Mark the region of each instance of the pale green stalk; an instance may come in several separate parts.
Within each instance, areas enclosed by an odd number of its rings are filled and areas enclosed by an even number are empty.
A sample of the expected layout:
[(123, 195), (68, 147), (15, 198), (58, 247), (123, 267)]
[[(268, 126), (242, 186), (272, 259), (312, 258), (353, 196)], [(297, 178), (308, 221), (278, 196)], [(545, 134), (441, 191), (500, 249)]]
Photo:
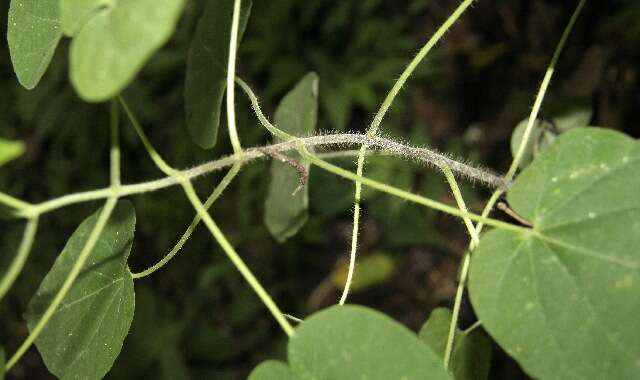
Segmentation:
[(169, 176), (173, 176), (176, 171), (169, 165), (165, 161), (155, 149), (147, 137), (142, 128), (140, 124), (133, 114), (128, 105), (122, 96), (118, 94), (118, 98), (126, 114), (148, 153), (150, 157), (157, 167), (165, 174)]
[[(441, 168), (449, 184), (457, 204), (461, 211), (467, 211), (467, 207), (465, 203), (459, 187), (453, 173), (447, 166)], [(454, 340), (455, 330), (450, 329), (448, 333), (444, 357), (444, 363), (445, 369), (448, 369), (448, 364), (450, 360)], [(463, 220), (473, 243), (475, 245), (479, 244), (479, 235), (471, 220), (466, 216)], [(463, 287), (458, 287), (452, 314), (458, 315), (460, 310), (463, 290)], [(460, 277), (466, 277), (467, 275), (470, 261), (470, 256), (465, 254), (461, 270)]]
[(110, 197), (107, 201), (104, 207), (101, 211), (96, 222), (89, 235), (77, 259), (65, 280), (41, 318), (31, 331), (29, 335), (15, 353), (7, 362), (5, 368), (7, 371), (15, 365), (37, 338), (56, 311), (60, 304), (62, 302), (80, 273), (85, 263), (96, 244), (117, 202), (117, 197)]
[(7, 270), (7, 271), (0, 282), (0, 301), (11, 287), (22, 270), (30, 252), (33, 244), (37, 229), (38, 223), (38, 217), (33, 218), (28, 220), (25, 230), (23, 234), (19, 248), (15, 257)]
[[(449, 167), (443, 166), (442, 170), (448, 183), (450, 187), (455, 200), (460, 210), (467, 212), (468, 210), (461, 192), (458, 184), (453, 173)], [(479, 237), (475, 227), (474, 226), (472, 221), (467, 217), (463, 217), (464, 223), (472, 240), (475, 244), (479, 244)]]
[(192, 185), (189, 181), (185, 180), (182, 184), (186, 194), (191, 203), (225, 253), (258, 296), (272, 314), (283, 330), (289, 337), (293, 336), (294, 332), (293, 328), (286, 319), (281, 311), (269, 295), (226, 238), (226, 237), (208, 213), (198, 197)]
[(534, 230), (498, 220), (493, 219), (482, 216), (466, 211), (462, 211), (456, 208), (440, 202), (385, 184), (357, 174), (320, 159), (312, 154), (309, 153), (305, 146), (301, 146), (299, 152), (308, 160), (315, 165), (327, 171), (355, 182), (359, 182), (367, 186), (411, 202), (415, 203), (461, 218), (467, 217), (472, 220), (484, 223), (493, 227), (527, 234), (536, 233)]
[[(439, 202), (394, 187), (386, 184), (375, 181), (326, 162), (310, 152), (304, 143), (304, 139), (296, 139), (298, 150), (304, 157), (317, 166), (335, 174), (352, 180), (357, 183), (361, 183), (381, 191), (391, 194), (409, 201), (442, 211), (462, 218), (467, 217), (473, 220), (481, 220), (489, 224), (498, 228), (515, 229), (522, 232), (531, 231), (529, 229), (502, 222), (473, 214), (466, 211), (461, 211), (455, 208)], [(292, 139), (292, 136), (274, 126), (263, 114), (258, 104), (257, 98), (250, 88), (241, 79), (237, 78), (238, 82), (248, 95), (252, 103), (255, 112), (261, 124), (273, 134), (284, 139)], [(451, 170), (447, 168), (452, 175)]]
[(569, 21), (554, 52), (544, 77), (537, 95), (524, 132), (522, 140), (515, 155), (512, 163), (506, 175), (507, 180), (511, 180), (515, 174), (523, 156), (540, 109), (548, 87), (555, 70), (560, 55), (578, 17), (586, 1), (587, 0), (580, 0)]
[[(191, 223), (171, 251), (157, 263), (143, 271), (132, 275), (134, 279), (137, 279), (145, 277), (153, 273), (164, 266), (166, 264), (180, 251), (200, 222), (201, 220), (200, 215), (196, 214)], [(206, 201), (204, 205), (205, 210), (208, 210), (224, 191), (239, 172), (241, 165), (240, 161), (237, 161), (216, 187)]]
[[(164, 161), (151, 144), (142, 129), (126, 106), (126, 102), (122, 101), (124, 107), (127, 112), (136, 131), (143, 143), (149, 155), (157, 166), (168, 175), (176, 179), (183, 188), (186, 195), (200, 218), (201, 218), (230, 260), (252, 288), (288, 336), (293, 336), (293, 329), (277, 306), (250, 270), (231, 245), (217, 225), (208, 213), (206, 207), (202, 204), (189, 179), (180, 172), (173, 169)], [(243, 152), (238, 152), (235, 157), (241, 156)]]
[[(511, 165), (505, 177), (506, 181), (511, 181), (515, 175), (524, 154), (525, 147), (527, 146), (534, 124), (537, 119), (539, 112), (560, 55), (586, 0), (580, 0), (567, 25), (555, 50), (535, 99), (522, 140), (515, 155)], [(445, 349), (445, 367), (448, 367), (451, 354), (453, 347), (454, 334), (457, 327), (459, 315), (459, 307), (455, 311), (455, 304), (460, 305), (464, 289), (468, 275), (468, 270), (470, 263), (470, 254), (477, 248), (477, 243), (472, 240), (470, 244), (462, 265), (458, 287), (454, 304), (454, 309), (449, 329), (447, 345)], [(483, 218), (488, 216), (493, 207), (504, 191), (498, 188), (492, 195), (486, 205), (482, 213)], [(479, 222), (475, 228), (478, 234), (483, 230), (483, 223)]]
[(7, 194), (0, 192), (0, 204), (3, 204), (13, 209), (26, 211), (31, 209), (32, 205), (19, 199), (13, 197)]
[(111, 122), (111, 132), (110, 169), (111, 187), (119, 187), (121, 184), (120, 150), (119, 135), (119, 110), (117, 101), (114, 98), (111, 102), (110, 114)]
[(236, 76), (236, 81), (244, 91), (250, 100), (253, 109), (257, 117), (260, 122), (270, 133), (284, 141), (287, 141), (295, 137), (279, 129), (270, 123), (270, 121), (266, 118), (261, 109), (257, 97), (247, 83), (240, 78)]
[(239, 20), (241, 7), (241, 0), (235, 0), (232, 21), (229, 49), (229, 55), (226, 81), (227, 83), (226, 96), (227, 116), (229, 136), (235, 154), (242, 154), (242, 150), (237, 132), (235, 112), (235, 88), (234, 84), (238, 39)]
[[(447, 31), (470, 5), (472, 4), (474, 0), (464, 0), (436, 31), (405, 69), (387, 95), (369, 127), (367, 131), (368, 135), (372, 136), (376, 134), (386, 113), (392, 104), (398, 94), (408, 79), (422, 61)], [(352, 276), (355, 268), (357, 249), (359, 221), (360, 217), (360, 206), (362, 187), (360, 183), (356, 181), (354, 195), (354, 210), (350, 262), (347, 278), (340, 301), (341, 305), (345, 303), (350, 289)], [(368, 145), (363, 145), (360, 150), (357, 162), (356, 174), (359, 176), (363, 175), (366, 150)]]

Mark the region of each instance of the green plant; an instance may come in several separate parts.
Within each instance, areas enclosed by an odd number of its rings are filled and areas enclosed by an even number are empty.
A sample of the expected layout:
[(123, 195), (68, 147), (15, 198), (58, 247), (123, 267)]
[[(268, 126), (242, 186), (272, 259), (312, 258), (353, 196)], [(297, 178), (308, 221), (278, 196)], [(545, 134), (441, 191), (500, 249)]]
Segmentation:
[[(578, 118), (556, 138), (536, 121), (562, 49), (585, 2), (580, 1), (556, 48), (526, 124), (513, 132), (514, 161), (504, 177), (423, 147), (415, 147), (380, 135), (383, 119), (403, 85), (441, 37), (474, 1), (464, 0), (404, 70), (365, 133), (314, 134), (317, 121), (319, 78), (309, 73), (282, 99), (272, 124), (263, 113), (250, 85), (235, 75), (238, 44), (251, 9), (251, 1), (216, 0), (208, 3), (189, 50), (185, 96), (188, 129), (197, 144), (209, 148), (216, 143), (222, 99), (226, 93), (226, 125), (233, 153), (186, 170), (175, 169), (156, 151), (121, 93), (148, 58), (170, 37), (185, 2), (173, 0), (111, 3), (68, 0), (11, 1), (8, 35), (11, 57), (19, 80), (27, 89), (35, 87), (45, 71), (63, 34), (70, 37), (70, 80), (80, 97), (91, 102), (111, 100), (110, 184), (107, 188), (71, 194), (34, 204), (0, 192), (0, 201), (8, 217), (26, 219), (24, 234), (13, 261), (0, 281), (0, 298), (4, 296), (22, 270), (35, 238), (41, 217), (72, 204), (105, 199), (104, 206), (80, 223), (30, 302), (26, 317), (30, 335), (0, 370), (10, 370), (34, 342), (51, 372), (61, 378), (101, 379), (114, 364), (132, 322), (135, 302), (134, 281), (147, 277), (170, 261), (181, 249), (201, 221), (289, 338), (288, 362), (268, 361), (255, 368), (250, 379), (453, 378), (486, 378), (490, 354), (488, 335), (536, 378), (632, 378), (640, 369), (640, 336), (636, 324), (640, 262), (633, 250), (640, 242), (640, 203), (634, 192), (640, 185), (638, 142), (618, 132), (583, 126), (585, 118)], [(283, 240), (295, 235), (308, 218), (308, 181), (314, 167), (356, 183), (351, 256), (341, 303), (301, 320), (283, 313), (234, 248), (208, 210), (245, 166), (258, 159), (272, 159), (270, 189), (265, 205), (265, 224), (276, 239)], [(452, 311), (434, 310), (418, 336), (381, 313), (360, 306), (346, 305), (355, 267), (362, 185), (462, 219), (472, 240), (460, 270), (460, 280)], [(197, 214), (174, 248), (157, 265), (133, 274), (126, 262), (134, 246), (135, 208), (124, 197), (153, 192), (179, 185)], [(454, 207), (363, 176), (365, 157), (378, 154), (391, 154), (442, 171), (457, 203)], [(163, 178), (134, 184), (121, 184), (120, 149), (120, 114), (122, 110)], [(235, 117), (235, 85), (244, 90), (261, 125), (277, 140), (268, 146), (242, 148)], [(468, 211), (455, 175), (481, 183), (495, 190), (481, 215)], [(468, 276), (471, 300), (480, 320), (466, 331), (458, 330), (458, 315)], [(203, 204), (191, 181), (210, 172), (230, 169)], [(23, 149), (20, 144), (0, 141), (0, 164), (17, 157)], [(504, 192), (509, 205), (499, 204), (513, 216), (510, 223), (487, 217)], [(355, 173), (327, 161), (340, 154), (359, 158)], [(361, 146), (359, 151), (342, 151), (346, 145)], [(218, 21), (208, 30), (210, 16)], [(480, 236), (483, 225), (493, 228)]]

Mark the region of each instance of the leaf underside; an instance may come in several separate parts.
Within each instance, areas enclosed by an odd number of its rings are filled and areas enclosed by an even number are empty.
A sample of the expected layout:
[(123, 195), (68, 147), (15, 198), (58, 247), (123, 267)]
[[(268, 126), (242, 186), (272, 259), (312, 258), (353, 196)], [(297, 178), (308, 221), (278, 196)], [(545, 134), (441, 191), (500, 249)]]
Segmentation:
[[(212, 148), (216, 143), (220, 121), (221, 109), (225, 91), (229, 50), (230, 31), (232, 22), (234, 0), (211, 0), (206, 2), (205, 9), (199, 21), (189, 49), (186, 68), (185, 93), (185, 108), (187, 125), (194, 142), (204, 149)], [(238, 36), (238, 44), (241, 40), (248, 21), (252, 4), (251, 0), (243, 0), (241, 6)]]
[[(291, 194), (298, 188), (300, 173), (288, 163), (281, 162), (278, 158), (273, 157), (271, 167), (271, 178), (267, 198), (265, 202), (265, 213), (264, 218), (265, 224), (272, 235), (278, 241), (282, 242), (295, 235), (308, 219), (308, 208), (309, 204), (308, 189), (308, 184), (293, 195)], [(274, 119), (276, 127), (292, 135), (303, 137), (312, 135), (316, 127), (318, 103), (318, 76), (314, 73), (309, 73), (283, 98), (276, 111)], [(310, 167), (309, 162), (300, 158), (299, 153), (294, 152), (286, 154), (298, 162), (308, 174)]]
[[(491, 342), (483, 331), (479, 329), (466, 333), (456, 328), (453, 348), (450, 359), (449, 366), (456, 380), (484, 380), (488, 378), (491, 361)], [(444, 358), (450, 325), (452, 317), (451, 310), (444, 308), (436, 308), (432, 312), (420, 331), (419, 334), (420, 339), (436, 352), (440, 358)]]
[(116, 2), (107, 2), (103, 0), (61, 0), (60, 8), (61, 12), (62, 28), (66, 33), (73, 36), (70, 51), (70, 79), (79, 95), (86, 101), (98, 102), (108, 100), (123, 90), (135, 76), (146, 62), (172, 35), (186, 0), (123, 0)]

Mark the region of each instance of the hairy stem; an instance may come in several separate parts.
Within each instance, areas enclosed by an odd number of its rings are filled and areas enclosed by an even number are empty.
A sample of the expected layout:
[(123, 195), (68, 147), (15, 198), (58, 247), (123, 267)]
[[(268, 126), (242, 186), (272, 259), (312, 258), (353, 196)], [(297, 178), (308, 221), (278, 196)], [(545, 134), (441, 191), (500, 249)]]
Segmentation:
[[(224, 234), (219, 228), (207, 211), (207, 208), (201, 202), (191, 182), (189, 177), (167, 165), (151, 144), (143, 130), (130, 112), (127, 112), (138, 135), (143, 142), (148, 153), (159, 168), (181, 185), (188, 199), (213, 236), (230, 260), (252, 288), (288, 336), (293, 336), (293, 329), (277, 306), (229, 242)], [(241, 151), (233, 155), (234, 162), (240, 165), (245, 154)]]
[[(453, 24), (471, 4), (474, 0), (464, 0), (436, 31), (405, 69), (399, 78), (389, 92), (381, 105), (367, 131), (367, 136), (374, 136), (377, 132), (387, 111), (408, 79), (425, 57)], [(354, 269), (358, 237), (358, 227), (360, 216), (360, 205), (362, 185), (356, 181), (354, 193), (354, 210), (349, 273), (353, 273)], [(362, 176), (364, 171), (365, 155), (367, 148), (366, 144), (361, 147), (357, 161), (357, 167), (356, 172), (358, 176)], [(350, 280), (349, 276), (339, 304), (344, 304), (349, 290)]]
[(483, 223), (498, 228), (516, 232), (529, 234), (538, 232), (531, 229), (489, 218), (465, 211), (459, 209), (437, 201), (385, 184), (357, 174), (324, 161), (309, 153), (305, 146), (301, 146), (300, 152), (305, 158), (315, 165), (334, 174), (356, 182), (358, 182), (375, 189), (409, 201), (415, 203), (461, 218), (467, 217), (472, 220)]
[[(509, 169), (504, 179), (509, 182), (513, 179), (518, 168), (522, 158), (533, 128), (534, 123), (538, 116), (542, 102), (545, 96), (559, 57), (578, 17), (586, 1), (587, 0), (580, 0), (569, 21), (554, 52), (549, 64), (533, 105), (523, 137)], [(447, 366), (453, 346), (453, 337), (457, 327), (460, 309), (455, 309), (455, 305), (460, 305), (466, 283), (470, 261), (470, 255), (478, 245), (473, 239), (463, 260), (460, 276), (458, 288), (454, 302), (454, 308), (448, 334), (451, 343), (447, 342), (447, 346), (445, 352), (445, 366)], [(482, 213), (483, 218), (487, 216), (493, 208), (495, 204), (505, 190), (499, 188), (492, 195), (486, 205)], [(478, 234), (483, 230), (483, 223), (479, 222), (475, 228)]]
[[(412, 147), (392, 140), (380, 137), (369, 137), (363, 134), (348, 133), (346, 134), (324, 135), (301, 138), (295, 138), (291, 140), (266, 146), (246, 149), (241, 157), (227, 156), (218, 159), (192, 168), (180, 171), (171, 168), (165, 163), (164, 169), (173, 170), (172, 175), (163, 178), (145, 182), (120, 186), (118, 193), (122, 196), (132, 195), (155, 191), (180, 184), (177, 175), (192, 179), (232, 166), (237, 163), (246, 164), (256, 160), (269, 158), (268, 154), (264, 153), (265, 149), (270, 151), (283, 152), (298, 149), (300, 144), (306, 147), (329, 147), (366, 144), (385, 153), (421, 163), (434, 168), (444, 163), (460, 176), (489, 186), (493, 188), (508, 188), (509, 184), (500, 177), (482, 168), (477, 168), (463, 162), (460, 162), (441, 154), (425, 148)], [(16, 216), (28, 218), (34, 215), (39, 215), (74, 204), (108, 198), (113, 192), (111, 187), (71, 194), (33, 205), (29, 205), (27, 209), (16, 210)]]
[(0, 301), (11, 287), (22, 270), (32, 247), (36, 233), (38, 224), (38, 219), (36, 216), (35, 218), (29, 219), (25, 228), (17, 254), (11, 263), (5, 274), (0, 282)]
[(8, 370), (19, 360), (38, 337), (69, 291), (80, 273), (85, 263), (96, 244), (117, 202), (117, 197), (110, 197), (99, 215), (96, 223), (92, 229), (76, 261), (70, 271), (67, 277), (39, 321), (31, 331), (29, 335), (15, 353), (6, 363), (5, 369)]
[(248, 84), (238, 77), (236, 77), (236, 81), (240, 86), (248, 97), (250, 101), (255, 114), (260, 122), (270, 133), (284, 141), (292, 140), (295, 137), (273, 126), (263, 113), (259, 105), (259, 102), (256, 96)]

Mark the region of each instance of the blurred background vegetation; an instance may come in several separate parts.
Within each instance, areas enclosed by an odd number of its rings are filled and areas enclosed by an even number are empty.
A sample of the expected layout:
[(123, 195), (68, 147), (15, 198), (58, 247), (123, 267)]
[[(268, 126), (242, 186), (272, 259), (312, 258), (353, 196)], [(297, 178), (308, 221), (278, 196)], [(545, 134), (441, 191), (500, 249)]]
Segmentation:
[[(413, 77), (383, 124), (384, 132), (417, 144), (425, 144), (503, 172), (510, 162), (509, 138), (515, 125), (528, 115), (538, 84), (576, 1), (479, 1), (462, 18)], [(311, 0), (256, 1), (240, 52), (238, 73), (256, 89), (266, 113), (271, 115), (280, 97), (309, 70), (320, 74), (320, 130), (363, 130), (406, 63), (456, 5), (458, 1), (402, 0)], [(254, 294), (229, 263), (206, 229), (200, 227), (182, 251), (167, 267), (136, 284), (136, 312), (131, 333), (108, 379), (243, 379), (260, 360), (284, 356), (285, 336)], [(338, 300), (350, 239), (353, 184), (313, 168), (310, 180), (310, 220), (297, 236), (280, 245), (269, 235), (261, 220), (268, 179), (268, 163), (257, 163), (245, 168), (212, 210), (214, 217), (284, 311), (301, 318)], [(108, 185), (108, 106), (82, 103), (70, 87), (67, 74), (67, 44), (63, 41), (40, 85), (31, 92), (19, 87), (11, 66), (5, 38), (0, 45), (0, 136), (26, 141), (27, 154), (0, 170), (0, 190), (32, 202)], [(356, 287), (350, 301), (378, 308), (416, 331), (435, 306), (451, 306), (455, 290), (457, 267), (468, 241), (461, 223), (454, 218), (426, 210), (382, 194), (366, 191)], [(633, 1), (588, 2), (563, 55), (542, 112), (544, 118), (563, 113), (561, 105), (579, 103), (592, 113), (590, 124), (616, 128), (639, 138), (640, 3)], [(185, 129), (183, 91), (186, 52), (204, 1), (191, 0), (172, 40), (151, 60), (125, 94), (159, 151), (176, 167), (187, 167), (231, 151), (223, 131), (214, 150), (205, 152), (192, 143)], [(71, 232), (99, 203), (70, 207), (45, 216), (27, 267), (0, 306), (0, 339), (7, 350), (13, 351), (28, 333), (21, 314)], [(144, 269), (168, 252), (195, 214), (178, 188), (133, 198), (138, 216), (137, 234), (130, 263), (132, 271)], [(388, 157), (368, 159), (366, 173), (371, 177), (453, 204), (442, 176), (433, 171)], [(160, 177), (129, 127), (123, 129), (124, 180), (129, 183)], [(244, 146), (268, 143), (270, 138), (251, 113), (248, 102), (240, 95), (237, 104), (240, 135)], [(5, 265), (15, 252), (23, 226), (20, 221), (0, 220), (0, 265)], [(10, 379), (51, 379), (34, 347), (8, 375)], [(495, 347), (491, 378), (509, 379), (526, 378), (518, 366)], [(464, 185), (464, 194), (471, 209), (480, 210), (489, 192), (482, 188)], [(218, 173), (196, 183), (204, 198), (221, 177)], [(463, 327), (474, 322), (473, 312), (466, 301), (462, 313)], [(0, 21), (5, 35), (8, 0), (0, 5)], [(353, 158), (339, 160), (342, 166), (354, 168)]]

